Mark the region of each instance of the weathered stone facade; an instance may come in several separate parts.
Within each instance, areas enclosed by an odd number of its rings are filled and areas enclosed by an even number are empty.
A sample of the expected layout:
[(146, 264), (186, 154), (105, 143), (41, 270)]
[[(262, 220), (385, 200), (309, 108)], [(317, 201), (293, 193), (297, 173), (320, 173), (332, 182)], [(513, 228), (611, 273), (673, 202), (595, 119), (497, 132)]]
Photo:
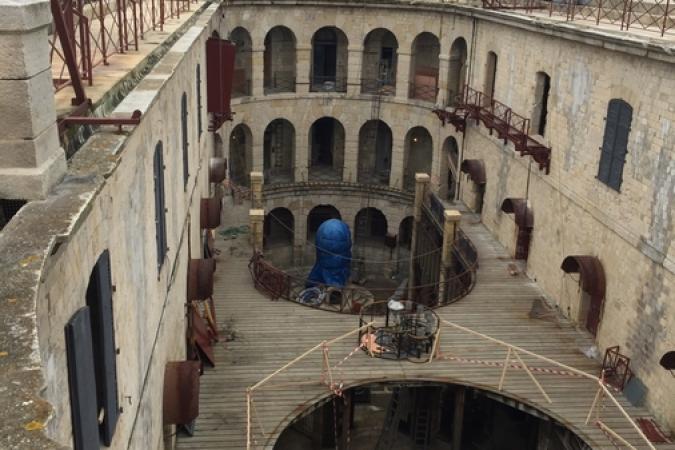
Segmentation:
[[(228, 32), (240, 26), (251, 34), (254, 51), (263, 52), (266, 33), (275, 26), (284, 25), (296, 38), (296, 93), (262, 95), (263, 57), (253, 57), (253, 96), (234, 100), (237, 115), (232, 125), (247, 124), (252, 134), (252, 168), (263, 170), (263, 136), (266, 125), (275, 118), (289, 119), (295, 129), (295, 182), (307, 180), (309, 126), (324, 115), (338, 119), (346, 129), (343, 181), (354, 181), (359, 149), (358, 131), (371, 117), (372, 96), (361, 94), (364, 41), (369, 32), (382, 27), (392, 32), (397, 41), (396, 96), (383, 96), (378, 118), (391, 127), (393, 135), (390, 187), (402, 188), (406, 132), (419, 125), (433, 136), (432, 186), (443, 193), (447, 186), (446, 138), (454, 137), (460, 148), (460, 159), (483, 159), (486, 169), (482, 219), (509, 251), (515, 250), (517, 228), (512, 217), (500, 211), (504, 198), (528, 198), (535, 220), (527, 269), (529, 275), (540, 284), (563, 314), (583, 328), (578, 274), (564, 274), (559, 265), (569, 255), (594, 255), (602, 262), (608, 283), (597, 341), (600, 351), (617, 344), (632, 360), (633, 371), (647, 387), (646, 402), (669, 428), (675, 428), (675, 416), (668, 400), (673, 388), (673, 377), (658, 365), (658, 359), (674, 345), (673, 276), (672, 234), (673, 164), (675, 110), (672, 42), (570, 27), (563, 28), (534, 19), (487, 13), (456, 6), (352, 5), (337, 3), (307, 6), (286, 4), (264, 5), (240, 0), (229, 5), (223, 26)], [(453, 42), (460, 37), (467, 43), (468, 57), (464, 74), (470, 86), (483, 91), (487, 83), (487, 53), (497, 54), (493, 96), (523, 116), (532, 117), (537, 110), (537, 72), (545, 72), (551, 80), (545, 136), (536, 138), (552, 148), (551, 172), (547, 175), (483, 127), (470, 121), (465, 133), (457, 133), (450, 124), (444, 128), (430, 110), (448, 103), (448, 92), (458, 76), (451, 68)], [(349, 42), (348, 87), (346, 93), (309, 92), (313, 32), (325, 26), (335, 26), (345, 33)], [(615, 97), (627, 101), (634, 111), (621, 192), (614, 191), (596, 179), (608, 102)], [(412, 42), (423, 31), (433, 33), (440, 41), (438, 92), (435, 103), (408, 99)], [(475, 205), (476, 186), (463, 175), (458, 196), (470, 206)], [(232, 128), (221, 129), (224, 143)]]

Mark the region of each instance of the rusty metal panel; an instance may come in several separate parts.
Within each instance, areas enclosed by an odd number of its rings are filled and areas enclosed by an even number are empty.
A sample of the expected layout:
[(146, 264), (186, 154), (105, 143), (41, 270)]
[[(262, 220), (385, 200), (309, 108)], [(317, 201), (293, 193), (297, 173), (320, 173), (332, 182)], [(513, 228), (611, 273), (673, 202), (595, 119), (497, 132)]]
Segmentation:
[(215, 37), (211, 37), (207, 40), (206, 47), (207, 73), (207, 112), (213, 113), (213, 121), (210, 127), (211, 132), (217, 130), (225, 120), (230, 120), (232, 115), (230, 102), (232, 89), (235, 54), (235, 46), (232, 42)]
[(209, 298), (213, 295), (214, 277), (215, 261), (212, 259), (190, 259), (188, 266), (188, 301), (197, 300), (204, 300)]
[(163, 395), (163, 420), (165, 424), (188, 424), (197, 418), (199, 414), (200, 367), (199, 361), (178, 361), (176, 362), (168, 362), (165, 367)]
[(201, 198), (200, 221), (200, 225), (202, 229), (215, 229), (220, 225), (221, 207), (221, 202), (219, 198)]
[(210, 158), (209, 165), (209, 181), (212, 183), (220, 183), (225, 180), (226, 176), (227, 166), (227, 160), (224, 158)]
[(208, 326), (204, 319), (202, 318), (197, 309), (193, 307), (191, 310), (191, 324), (190, 331), (191, 341), (194, 342), (197, 347), (207, 359), (207, 363), (213, 367), (215, 364), (215, 359), (212, 346), (211, 336), (209, 332)]
[(515, 215), (515, 222), (519, 227), (530, 228), (534, 228), (534, 222), (533, 211), (529, 206), (526, 199), (518, 198), (505, 198), (501, 206), (501, 210), (506, 213), (511, 213)]
[(486, 184), (486, 175), (484, 163), (482, 159), (467, 159), (462, 161), (460, 169), (462, 173), (467, 173), (472, 181), (477, 184)]

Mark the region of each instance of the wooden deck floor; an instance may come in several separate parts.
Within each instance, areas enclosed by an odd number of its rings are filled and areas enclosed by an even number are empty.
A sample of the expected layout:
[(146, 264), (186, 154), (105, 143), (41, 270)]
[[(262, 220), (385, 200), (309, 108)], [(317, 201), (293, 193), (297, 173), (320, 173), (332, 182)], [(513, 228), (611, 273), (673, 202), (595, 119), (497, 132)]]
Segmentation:
[[(215, 354), (218, 366), (206, 370), (201, 380), (200, 412), (194, 437), (179, 436), (177, 444), (178, 449), (246, 449), (246, 412), (245, 389), (320, 342), (339, 336), (358, 327), (358, 317), (316, 310), (284, 301), (271, 301), (254, 289), (247, 267), (250, 251), (246, 235), (230, 241), (218, 236), (217, 243), (221, 253), (218, 257), (215, 296), (218, 323), (235, 332), (234, 341), (216, 344)], [(512, 276), (507, 267), (510, 262), (502, 247), (474, 217), (466, 214), (461, 225), (478, 249), (480, 264), (477, 284), (471, 294), (457, 303), (437, 310), (443, 318), (594, 374), (598, 372), (598, 364), (584, 356), (578, 348), (592, 342), (572, 327), (543, 320), (527, 318), (533, 301), (542, 295), (536, 284), (523, 275)], [(441, 351), (448, 359), (421, 364), (373, 359), (357, 350), (334, 375), (347, 386), (385, 380), (429, 380), (463, 384), (496, 391), (502, 368), (481, 363), (504, 361), (505, 349), (444, 326), (441, 335)], [(502, 394), (533, 406), (572, 429), (594, 448), (615, 448), (598, 427), (584, 423), (597, 388), (592, 381), (564, 375), (537, 372), (536, 376), (552, 400), (549, 404), (523, 370), (513, 369), (508, 372)], [(325, 386), (319, 384), (322, 354), (316, 352), (271, 382), (275, 384), (295, 381), (316, 382), (300, 386), (265, 389), (256, 393), (254, 399), (254, 448), (272, 448), (279, 434), (294, 416), (330, 393)], [(647, 448), (617, 409), (606, 401), (601, 419), (638, 448)], [(358, 337), (354, 336), (329, 347), (331, 362), (335, 364), (356, 348)], [(239, 206), (228, 216), (226, 226), (246, 224), (246, 210)], [(633, 408), (620, 396), (620, 401), (633, 417), (649, 416), (646, 411)], [(553, 367), (525, 357), (526, 364), (544, 369)], [(661, 450), (674, 446), (657, 446)]]

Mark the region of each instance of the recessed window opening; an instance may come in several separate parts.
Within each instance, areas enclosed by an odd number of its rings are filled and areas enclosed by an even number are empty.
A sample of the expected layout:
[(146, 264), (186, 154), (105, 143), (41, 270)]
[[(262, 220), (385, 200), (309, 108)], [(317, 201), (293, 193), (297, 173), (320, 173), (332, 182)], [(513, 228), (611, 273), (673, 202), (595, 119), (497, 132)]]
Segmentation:
[(383, 28), (379, 28), (368, 33), (364, 42), (362, 69), (362, 93), (389, 95), (395, 95), (396, 87), (397, 55), (398, 51), (398, 43), (396, 38), (392, 32)]
[(348, 42), (346, 37), (342, 31), (334, 27), (325, 27), (318, 30), (314, 35), (312, 41), (312, 66), (311, 91), (330, 91), (345, 92), (346, 88), (347, 74)]
[(315, 180), (341, 180), (342, 176), (344, 161), (344, 155), (345, 135), (344, 128), (341, 123), (333, 118), (325, 117), (315, 121), (310, 130), (310, 161), (309, 178)]
[(235, 64), (233, 73), (232, 98), (252, 95), (251, 94), (252, 66), (252, 41), (249, 32), (245, 29), (241, 27), (237, 27), (231, 32), (230, 39), (236, 45)]
[(153, 171), (154, 187), (155, 209), (156, 243), (158, 272), (160, 271), (166, 257), (168, 249), (167, 244), (166, 213), (165, 200), (164, 177), (163, 145), (160, 140), (156, 145), (153, 160)]
[(197, 108), (197, 118), (198, 140), (202, 139), (201, 138), (203, 129), (202, 118), (202, 106), (201, 83), (201, 68), (200, 64), (197, 64), (196, 69), (196, 86)]
[(189, 178), (189, 146), (188, 113), (188, 103), (187, 94), (184, 92), (181, 99), (181, 128), (182, 144), (183, 166), (183, 175), (184, 187), (186, 189)]
[(378, 120), (373, 120), (366, 122), (359, 132), (358, 183), (389, 185), (390, 179), (392, 152), (392, 133), (391, 129), (385, 122)]
[(484, 88), (483, 92), (485, 96), (484, 100), (486, 104), (489, 104), (495, 95), (496, 78), (498, 59), (497, 54), (493, 51), (488, 52), (485, 70)]
[(404, 156), (405, 169), (404, 176), (404, 189), (414, 192), (415, 184), (415, 173), (422, 173), (431, 174), (432, 154), (432, 137), (426, 128), (422, 127), (414, 127), (407, 133), (405, 141)]
[(295, 157), (295, 131), (293, 125), (285, 119), (276, 119), (269, 124), (266, 129), (264, 135), (264, 173), (265, 183), (286, 183), (293, 182), (294, 178), (293, 172)]
[(387, 221), (385, 216), (379, 209), (370, 207), (360, 210), (356, 217), (355, 222), (354, 241), (360, 243), (368, 241), (383, 241), (387, 233)]
[(288, 28), (281, 26), (277, 26), (270, 30), (266, 36), (265, 40), (264, 63), (264, 84), (265, 94), (270, 94), (284, 92), (295, 92), (296, 70), (296, 40), (294, 35)]
[(307, 217), (307, 238), (313, 243), (313, 238), (321, 224), (327, 220), (332, 219), (341, 219), (341, 214), (333, 205), (318, 205), (311, 210)]
[(460, 37), (455, 40), (451, 47), (449, 64), (448, 87), (448, 105), (456, 105), (461, 99), (461, 94), (466, 83), (465, 79), (467, 66), (467, 45), (465, 40)]
[(539, 135), (544, 136), (548, 117), (548, 107), (550, 87), (550, 76), (544, 72), (537, 72), (536, 78), (535, 101), (532, 117), (532, 121), (531, 130)]
[(238, 124), (230, 134), (229, 149), (229, 160), (230, 180), (236, 186), (250, 187), (250, 173), (252, 169), (251, 163), (252, 159), (252, 134), (248, 126), (244, 124)]
[(415, 39), (412, 45), (411, 60), (411, 74), (410, 81), (409, 98), (431, 102), (435, 102), (438, 88), (439, 54), (440, 56), (440, 42), (436, 36), (427, 32), (418, 35)]

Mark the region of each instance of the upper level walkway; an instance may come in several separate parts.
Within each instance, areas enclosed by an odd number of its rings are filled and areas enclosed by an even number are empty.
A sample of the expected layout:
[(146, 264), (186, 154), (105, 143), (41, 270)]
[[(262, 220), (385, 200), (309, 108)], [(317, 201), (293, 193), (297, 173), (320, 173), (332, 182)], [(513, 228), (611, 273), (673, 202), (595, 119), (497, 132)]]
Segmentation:
[[(231, 332), (233, 340), (215, 344), (216, 368), (206, 370), (201, 379), (200, 413), (193, 437), (179, 436), (178, 449), (245, 449), (247, 420), (246, 389), (318, 344), (350, 332), (359, 327), (356, 316), (318, 310), (285, 301), (272, 301), (254, 289), (247, 267), (251, 252), (246, 235), (226, 240), (217, 234), (218, 249), (215, 294), (217, 319), (225, 334)], [(534, 303), (543, 297), (537, 284), (519, 272), (503, 248), (470, 213), (463, 217), (462, 227), (478, 249), (480, 265), (477, 284), (470, 294), (458, 302), (436, 310), (441, 318), (520, 347), (595, 375), (599, 373), (599, 364), (583, 355), (580, 348), (592, 345), (592, 340), (565, 322), (528, 318)], [(449, 326), (441, 328), (439, 358), (430, 363), (416, 363), (372, 358), (357, 349), (357, 338), (355, 334), (329, 345), (328, 354), (335, 383), (344, 383), (344, 388), (375, 381), (425, 380), (461, 384), (498, 393), (507, 348)], [(595, 449), (615, 448), (605, 432), (596, 425), (597, 412), (586, 422), (599, 385), (554, 365), (518, 352), (545, 393), (540, 390), (525, 370), (513, 366), (519, 364), (512, 353), (501, 394), (538, 409), (574, 431)], [(332, 392), (321, 381), (323, 354), (320, 349), (310, 354), (254, 392), (251, 411), (252, 437), (251, 448), (273, 448), (276, 439), (292, 419)], [(599, 419), (637, 448), (649, 448), (621, 412), (605, 396)], [(247, 207), (227, 205), (224, 227), (247, 224)], [(649, 416), (648, 411), (630, 406), (620, 393), (616, 397), (633, 418)], [(670, 445), (658, 445), (658, 450), (673, 449)], [(351, 357), (340, 363), (351, 352)]]

